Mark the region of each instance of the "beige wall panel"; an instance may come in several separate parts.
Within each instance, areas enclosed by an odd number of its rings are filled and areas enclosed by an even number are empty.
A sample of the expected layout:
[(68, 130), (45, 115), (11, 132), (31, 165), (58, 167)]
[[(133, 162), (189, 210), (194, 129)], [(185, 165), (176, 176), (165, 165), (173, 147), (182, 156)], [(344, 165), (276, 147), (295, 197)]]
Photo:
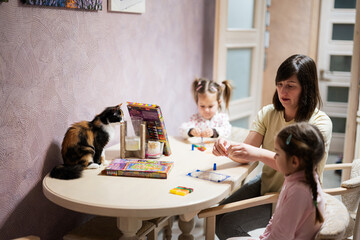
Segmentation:
[(312, 31), (312, 14), (314, 11), (312, 10), (313, 2), (312, 0), (296, 0), (292, 1), (284, 0), (272, 0), (271, 5), (268, 9), (270, 13), (270, 26), (267, 28), (270, 33), (270, 43), (269, 47), (266, 51), (267, 59), (264, 74), (262, 105), (266, 105), (272, 102), (272, 97), (275, 90), (275, 82), (274, 84), (277, 69), (282, 62), (288, 57), (294, 54), (299, 53), (309, 55), (313, 54), (311, 50), (312, 45), (310, 43), (313, 36), (311, 35)]

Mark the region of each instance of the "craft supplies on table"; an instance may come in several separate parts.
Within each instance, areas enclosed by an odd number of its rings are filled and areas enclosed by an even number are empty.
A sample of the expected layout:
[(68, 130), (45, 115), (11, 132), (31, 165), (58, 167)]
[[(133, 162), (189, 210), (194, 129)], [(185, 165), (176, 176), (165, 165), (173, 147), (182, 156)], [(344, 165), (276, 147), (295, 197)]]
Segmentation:
[(205, 171), (197, 170), (196, 171), (188, 173), (187, 175), (191, 177), (207, 180), (215, 182), (221, 182), (229, 178), (231, 176), (223, 174), (209, 171)]
[(145, 159), (114, 159), (109, 165), (109, 166), (105, 168), (103, 173), (107, 175), (116, 176), (140, 177), (151, 178), (157, 178), (166, 179), (172, 168), (175, 162), (167, 161), (161, 161)]
[(168, 156), (171, 155), (171, 151), (168, 138), (164, 120), (163, 115), (161, 111), (160, 106), (153, 104), (148, 104), (133, 102), (127, 102), (127, 107), (131, 118), (141, 118), (146, 124), (146, 130), (147, 128), (146, 137), (147, 140), (155, 141), (159, 141), (164, 143), (163, 149), (164, 155)]
[(148, 158), (152, 159), (156, 158), (160, 158), (163, 152), (163, 149), (164, 143), (159, 141), (148, 141), (146, 145), (146, 150), (145, 157)]
[(201, 151), (205, 151), (206, 149), (207, 148), (203, 145), (192, 144), (192, 150), (196, 149), (195, 148)]
[(194, 189), (181, 186), (179, 186), (170, 190), (170, 193), (178, 195), (184, 196), (194, 191), (192, 190)]

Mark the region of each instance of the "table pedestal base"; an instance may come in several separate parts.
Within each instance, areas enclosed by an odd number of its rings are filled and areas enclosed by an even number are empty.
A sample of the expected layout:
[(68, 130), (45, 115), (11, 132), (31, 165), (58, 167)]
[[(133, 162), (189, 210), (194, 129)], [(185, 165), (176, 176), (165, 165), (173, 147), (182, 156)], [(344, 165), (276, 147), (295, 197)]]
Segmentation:
[(117, 226), (123, 235), (119, 238), (122, 240), (127, 240), (138, 239), (136, 235), (136, 234), (138, 231), (142, 226), (142, 220), (136, 218), (132, 218), (118, 217), (117, 220)]
[(185, 221), (180, 217), (179, 216), (178, 224), (180, 229), (182, 233), (183, 234), (179, 235), (178, 240), (194, 240), (194, 236), (191, 233), (191, 232), (193, 229), (195, 224), (194, 223), (194, 218), (193, 218), (189, 221)]
[(117, 227), (123, 235), (118, 239), (121, 240), (143, 240), (147, 239), (147, 235), (156, 228), (156, 224), (150, 221), (143, 221), (139, 219), (135, 218), (128, 218), (118, 217), (117, 220)]

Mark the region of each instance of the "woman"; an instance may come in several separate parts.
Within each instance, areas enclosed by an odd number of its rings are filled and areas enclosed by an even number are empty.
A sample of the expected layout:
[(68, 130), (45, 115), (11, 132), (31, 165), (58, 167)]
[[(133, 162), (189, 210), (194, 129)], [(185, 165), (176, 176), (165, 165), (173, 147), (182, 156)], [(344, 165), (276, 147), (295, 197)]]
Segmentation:
[[(328, 115), (316, 108), (321, 106), (321, 98), (319, 92), (316, 65), (314, 61), (308, 56), (297, 54), (290, 57), (283, 62), (278, 69), (275, 81), (276, 85), (276, 89), (273, 99), (273, 103), (262, 108), (259, 112), (251, 127), (250, 132), (243, 143), (234, 145), (229, 144), (226, 140), (220, 139), (215, 143), (213, 150), (213, 154), (217, 156), (227, 156), (234, 161), (241, 163), (247, 163), (251, 161), (260, 161), (264, 163), (261, 175), (258, 176), (246, 184), (221, 204), (223, 204), (259, 196), (271, 192), (279, 192), (285, 178), (277, 170), (276, 162), (274, 160), (274, 139), (278, 132), (284, 127), (296, 122), (306, 121), (318, 127), (324, 137), (325, 143), (325, 153), (323, 158), (317, 168), (320, 179), (322, 179), (322, 173), (327, 158), (331, 137), (332, 127), (332, 123)], [(264, 205), (217, 216), (216, 234), (220, 239), (224, 239), (235, 236), (250, 236), (246, 233), (257, 228), (265, 227), (271, 216), (271, 205)]]

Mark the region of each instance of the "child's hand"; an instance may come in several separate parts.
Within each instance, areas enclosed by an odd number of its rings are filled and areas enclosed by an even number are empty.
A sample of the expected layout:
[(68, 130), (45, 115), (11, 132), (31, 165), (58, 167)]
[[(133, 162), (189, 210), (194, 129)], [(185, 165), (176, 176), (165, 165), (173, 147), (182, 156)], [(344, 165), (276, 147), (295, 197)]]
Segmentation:
[(202, 131), (201, 136), (202, 137), (210, 137), (208, 138), (212, 137), (214, 132), (213, 131), (211, 128), (206, 128), (206, 129)]
[(197, 137), (201, 137), (201, 130), (198, 128), (196, 127), (194, 128), (189, 132), (192, 136)]

